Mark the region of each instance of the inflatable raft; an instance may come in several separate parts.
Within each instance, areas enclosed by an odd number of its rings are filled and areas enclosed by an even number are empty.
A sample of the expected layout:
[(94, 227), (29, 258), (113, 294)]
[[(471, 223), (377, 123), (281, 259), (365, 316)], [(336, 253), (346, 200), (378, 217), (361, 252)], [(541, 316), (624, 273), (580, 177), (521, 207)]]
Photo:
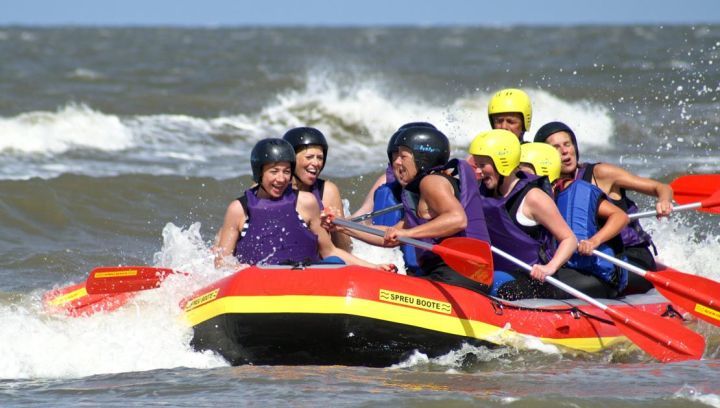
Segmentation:
[[(432, 357), (445, 354), (463, 344), (493, 346), (526, 336), (569, 349), (595, 353), (627, 340), (602, 310), (578, 300), (550, 300), (536, 299), (508, 302), (462, 288), (422, 279), (354, 266), (327, 266), (299, 269), (287, 267), (251, 267), (241, 270), (198, 291), (181, 302), (185, 317), (194, 330), (192, 344), (196, 349), (216, 351), (232, 364), (282, 364), (355, 365), (385, 367), (401, 361), (416, 350)], [(653, 289), (647, 294), (630, 296), (616, 300), (602, 300), (609, 306), (619, 309), (633, 308), (680, 322), (684, 317)]]

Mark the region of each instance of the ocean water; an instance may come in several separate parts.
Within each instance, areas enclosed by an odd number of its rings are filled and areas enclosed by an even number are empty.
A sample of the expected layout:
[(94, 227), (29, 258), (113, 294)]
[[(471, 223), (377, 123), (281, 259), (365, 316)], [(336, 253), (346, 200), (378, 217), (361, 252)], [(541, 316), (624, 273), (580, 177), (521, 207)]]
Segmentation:
[[(230, 272), (213, 270), (208, 248), (229, 202), (250, 185), (249, 150), (259, 138), (282, 135), (290, 126), (309, 125), (321, 128), (331, 143), (324, 175), (339, 184), (349, 209), (356, 209), (383, 168), (387, 139), (403, 122), (432, 121), (450, 137), (455, 155), (461, 156), (474, 135), (489, 128), (485, 106), (495, 90), (521, 86), (531, 97), (534, 110), (530, 136), (545, 122), (562, 119), (577, 131), (582, 160), (617, 163), (639, 174), (668, 182), (685, 173), (717, 173), (720, 147), (720, 26), (581, 26), (577, 27), (437, 28), (48, 28), (0, 27), (0, 350), (0, 406), (142, 405), (211, 406), (230, 401), (241, 405), (442, 406), (720, 406), (720, 330), (700, 322), (696, 327), (709, 341), (703, 361), (663, 365), (634, 350), (618, 350), (598, 355), (578, 355), (537, 344), (511, 345), (497, 349), (467, 348), (435, 360), (422, 355), (383, 369), (348, 367), (230, 367), (218, 357), (189, 348), (190, 330), (182, 324), (177, 303), (187, 293)], [(191, 277), (169, 281), (162, 289), (147, 292), (117, 312), (78, 319), (48, 315), (42, 308), (43, 292), (83, 280), (94, 266), (121, 264), (163, 265), (191, 272)], [(650, 218), (642, 222), (655, 238), (662, 261), (680, 270), (720, 280), (720, 217), (690, 211), (660, 222)], [(361, 245), (355, 253), (370, 260), (396, 258), (398, 254)], [(642, 210), (653, 207), (650, 199), (635, 196)]]

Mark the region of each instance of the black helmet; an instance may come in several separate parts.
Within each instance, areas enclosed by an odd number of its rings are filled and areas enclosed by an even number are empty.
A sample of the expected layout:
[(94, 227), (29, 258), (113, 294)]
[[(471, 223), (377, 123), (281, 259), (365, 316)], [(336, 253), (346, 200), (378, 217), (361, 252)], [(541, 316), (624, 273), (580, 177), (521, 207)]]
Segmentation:
[(392, 163), (392, 153), (397, 152), (397, 147), (396, 142), (399, 135), (406, 129), (412, 127), (426, 127), (436, 129), (436, 127), (430, 123), (426, 122), (411, 122), (403, 125), (392, 135), (388, 143), (387, 152), (389, 163)]
[(449, 159), (450, 151), (449, 140), (443, 133), (434, 127), (420, 126), (413, 126), (403, 130), (397, 137), (396, 146), (403, 146), (409, 149), (413, 152), (415, 163), (419, 174), (425, 173), (430, 169), (437, 166), (446, 164)]
[(569, 134), (571, 141), (574, 146), (576, 154), (576, 161), (580, 160), (579, 159), (579, 150), (577, 142), (576, 137), (573, 131), (569, 126), (562, 122), (556, 121), (547, 123), (538, 129), (534, 138), (534, 142), (541, 142), (546, 143), (546, 140), (555, 133), (563, 131)]
[(253, 179), (256, 183), (260, 183), (263, 166), (268, 163), (283, 162), (290, 162), (291, 168), (291, 172), (294, 173), (296, 160), (295, 153), (291, 145), (285, 140), (277, 138), (267, 138), (259, 141), (253, 148), (251, 154), (251, 166), (253, 174)]
[(289, 130), (284, 134), (283, 139), (291, 144), (296, 154), (300, 148), (312, 145), (316, 145), (321, 146), (324, 158), (323, 165), (320, 170), (322, 171), (327, 161), (328, 144), (325, 137), (322, 132), (315, 128), (311, 127), (298, 127)]

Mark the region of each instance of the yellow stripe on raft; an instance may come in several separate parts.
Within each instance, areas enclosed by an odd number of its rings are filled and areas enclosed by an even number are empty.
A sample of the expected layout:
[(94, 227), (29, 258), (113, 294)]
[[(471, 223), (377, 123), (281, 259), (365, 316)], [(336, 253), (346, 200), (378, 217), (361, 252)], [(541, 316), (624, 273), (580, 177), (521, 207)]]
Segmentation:
[(138, 276), (138, 271), (135, 269), (130, 269), (126, 270), (120, 270), (100, 272), (96, 272), (93, 276), (98, 279), (107, 278), (125, 277), (134, 276)]
[[(409, 307), (364, 299), (324, 296), (228, 296), (206, 303), (186, 312), (185, 319), (192, 326), (224, 314), (283, 313), (334, 314), (344, 314), (403, 324), (448, 334), (469, 337), (497, 344), (507, 344), (522, 338), (533, 337), (507, 329), (478, 321), (470, 320)], [(542, 342), (588, 352), (600, 351), (616, 343), (627, 341), (624, 336), (617, 337), (567, 338), (559, 339), (538, 337)]]
[(56, 297), (49, 302), (50, 305), (56, 306), (64, 304), (80, 298), (87, 295), (86, 289), (83, 285), (83, 287), (67, 293), (63, 295)]

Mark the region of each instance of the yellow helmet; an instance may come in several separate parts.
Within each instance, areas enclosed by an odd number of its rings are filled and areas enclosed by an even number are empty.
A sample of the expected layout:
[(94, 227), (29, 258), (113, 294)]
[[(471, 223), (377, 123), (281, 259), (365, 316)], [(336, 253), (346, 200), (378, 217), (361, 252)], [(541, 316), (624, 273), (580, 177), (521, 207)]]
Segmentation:
[(504, 129), (493, 129), (493, 130), (482, 132), (475, 137), (468, 148), (469, 153), (475, 156), (487, 156), (491, 158), (499, 174), (506, 176), (510, 175), (519, 165), (521, 148), (520, 143), (516, 135), (509, 131)]
[(546, 143), (534, 142), (521, 145), (521, 151), (520, 162), (530, 164), (535, 168), (535, 173), (539, 176), (547, 176), (550, 182), (554, 182), (560, 175), (561, 167), (561, 157), (557, 150), (552, 146)]
[(532, 107), (529, 96), (522, 90), (513, 88), (509, 88), (498, 91), (491, 99), (488, 104), (488, 115), (492, 126), (492, 115), (502, 113), (520, 113), (523, 118), (524, 132), (530, 128), (532, 116)]

